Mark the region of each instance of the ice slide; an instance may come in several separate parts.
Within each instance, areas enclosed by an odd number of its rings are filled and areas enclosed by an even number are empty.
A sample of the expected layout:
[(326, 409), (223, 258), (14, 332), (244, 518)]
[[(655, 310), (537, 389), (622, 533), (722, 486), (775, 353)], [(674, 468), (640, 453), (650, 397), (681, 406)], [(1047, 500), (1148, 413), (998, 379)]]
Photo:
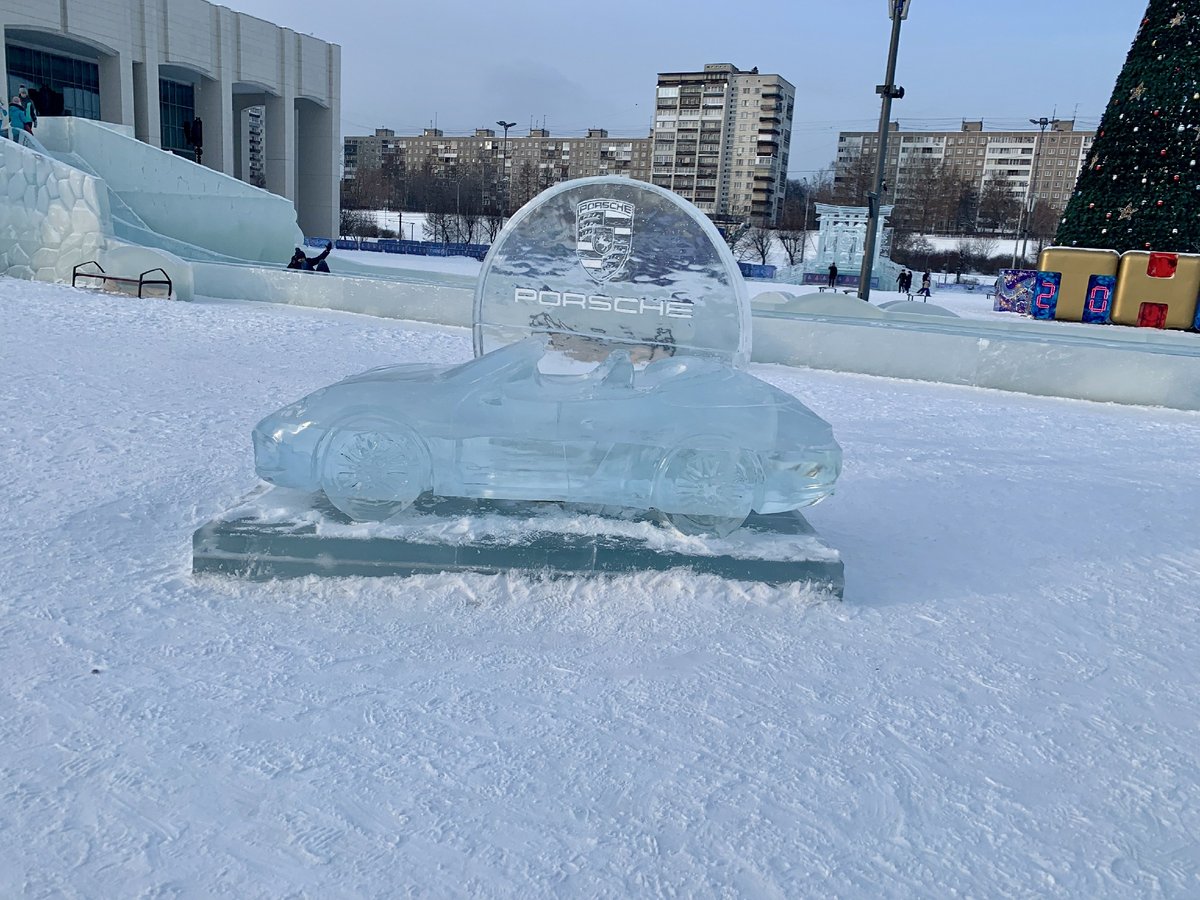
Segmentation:
[(343, 302), (366, 311), (396, 314), (398, 294), (432, 291), (426, 302), (445, 302), (447, 289), (457, 295), (472, 290), (472, 279), (436, 273), (410, 273), (341, 260), (338, 272), (353, 277), (315, 283), (283, 267), (303, 240), (291, 201), (134, 139), (128, 127), (70, 117), (41, 117), (36, 137), (23, 134), (20, 144), (5, 140), (0, 148), (0, 186), (7, 189), (7, 203), (0, 211), (0, 273), (43, 280), (69, 281), (75, 264), (97, 259), (111, 273), (128, 276), (162, 266), (175, 281), (179, 298), (190, 299), (193, 291), (212, 296), (326, 305)]

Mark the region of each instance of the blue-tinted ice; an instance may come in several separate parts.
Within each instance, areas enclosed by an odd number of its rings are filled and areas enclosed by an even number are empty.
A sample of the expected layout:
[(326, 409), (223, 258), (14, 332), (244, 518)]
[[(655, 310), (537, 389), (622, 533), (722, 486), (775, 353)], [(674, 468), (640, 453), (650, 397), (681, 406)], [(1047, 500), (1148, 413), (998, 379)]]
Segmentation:
[(612, 351), (598, 368), (579, 375), (546, 374), (537, 365), (546, 352), (546, 339), (532, 337), (452, 368), (406, 365), (377, 368), (315, 392), (267, 417), (254, 429), (256, 468), (261, 478), (284, 487), (324, 491), (334, 505), (355, 520), (381, 520), (397, 514), (427, 490), (443, 496), (568, 502), (661, 511), (683, 531), (728, 533), (753, 510), (769, 514), (807, 506), (830, 494), (840, 470), (841, 454), (829, 425), (794, 397), (718, 359), (683, 356), (662, 358), (636, 371), (626, 350)]

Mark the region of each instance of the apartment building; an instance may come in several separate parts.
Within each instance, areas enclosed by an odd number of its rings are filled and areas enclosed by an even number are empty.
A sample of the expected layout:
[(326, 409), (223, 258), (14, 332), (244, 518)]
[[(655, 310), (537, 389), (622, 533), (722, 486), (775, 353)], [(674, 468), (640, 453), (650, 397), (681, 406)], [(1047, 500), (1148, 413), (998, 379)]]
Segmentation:
[(399, 136), (391, 129), (378, 128), (373, 135), (344, 137), (344, 179), (352, 181), (358, 173), (381, 168), (403, 173), (426, 172), (438, 178), (455, 179), (468, 172), (479, 174), (487, 185), (506, 185), (511, 195), (521, 199), (520, 190), (537, 192), (564, 180), (601, 175), (615, 175), (649, 181), (651, 139), (611, 137), (606, 129), (592, 128), (582, 137), (553, 136), (546, 128), (530, 128), (527, 134), (504, 134), (490, 128), (479, 128), (471, 135), (447, 135), (439, 128), (426, 128), (421, 135)]
[[(898, 123), (891, 123), (885, 177), (893, 197), (902, 194), (906, 179), (911, 178), (916, 167), (928, 162), (942, 163), (960, 170), (981, 193), (986, 183), (994, 179), (1005, 179), (1012, 192), (1028, 206), (1035, 200), (1045, 201), (1058, 214), (1064, 210), (1092, 146), (1095, 132), (1075, 130), (1073, 120), (1052, 121), (1046, 130), (1002, 131), (985, 130), (983, 121), (963, 121), (960, 131), (900, 131)], [(840, 178), (862, 157), (874, 158), (879, 136), (874, 132), (841, 132), (838, 141), (836, 167)]]
[(658, 73), (651, 182), (679, 193), (717, 221), (753, 221), (772, 225), (777, 222), (784, 196), (796, 89), (780, 75), (760, 74), (756, 68), (746, 72), (729, 63), (713, 63), (696, 72)]

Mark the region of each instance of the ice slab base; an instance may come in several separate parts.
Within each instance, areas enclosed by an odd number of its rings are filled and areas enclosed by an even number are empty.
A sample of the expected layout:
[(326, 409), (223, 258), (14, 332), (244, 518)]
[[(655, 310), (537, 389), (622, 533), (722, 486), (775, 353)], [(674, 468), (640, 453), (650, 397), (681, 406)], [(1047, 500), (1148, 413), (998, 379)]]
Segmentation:
[(844, 582), (841, 555), (822, 541), (799, 512), (752, 516), (742, 528), (727, 537), (686, 536), (646, 515), (612, 519), (569, 504), (424, 498), (399, 518), (383, 523), (353, 523), (330, 506), (323, 495), (265, 486), (239, 504), (197, 530), (193, 539), (193, 571), (223, 573), (254, 579), (315, 575), (338, 576), (404, 576), (421, 573), (470, 571), (492, 573), (515, 570), (559, 575), (653, 571), (682, 568), (740, 581), (775, 583), (808, 583), (841, 599)]

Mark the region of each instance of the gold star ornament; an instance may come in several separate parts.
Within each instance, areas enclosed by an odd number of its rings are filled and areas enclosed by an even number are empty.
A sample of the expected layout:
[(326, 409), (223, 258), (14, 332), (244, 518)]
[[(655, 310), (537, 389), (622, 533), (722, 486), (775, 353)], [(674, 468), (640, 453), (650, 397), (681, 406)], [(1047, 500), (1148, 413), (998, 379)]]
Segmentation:
[(1144, 82), (1136, 86), (1131, 92), (1130, 99), (1140, 99), (1146, 91), (1146, 87)]
[(1180, 12), (1169, 21), (1170, 27), (1176, 27), (1180, 25), (1185, 21), (1186, 17), (1184, 13)]
[(1127, 204), (1119, 213), (1119, 220), (1131, 219), (1135, 212), (1135, 210), (1132, 204)]

